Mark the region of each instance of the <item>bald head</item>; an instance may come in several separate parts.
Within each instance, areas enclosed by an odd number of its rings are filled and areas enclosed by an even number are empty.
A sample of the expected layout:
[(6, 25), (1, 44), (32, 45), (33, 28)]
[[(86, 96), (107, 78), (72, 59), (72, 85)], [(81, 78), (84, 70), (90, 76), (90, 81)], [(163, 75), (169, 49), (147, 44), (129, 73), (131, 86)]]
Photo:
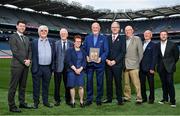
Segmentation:
[(129, 25), (125, 27), (125, 33), (127, 37), (131, 37), (133, 35), (134, 31), (132, 27), (132, 26)]
[(94, 35), (98, 35), (100, 31), (100, 27), (99, 23), (95, 22), (94, 22), (91, 27), (92, 31), (92, 32)]
[(151, 40), (152, 36), (152, 32), (150, 30), (146, 30), (144, 33), (144, 39), (147, 40)]

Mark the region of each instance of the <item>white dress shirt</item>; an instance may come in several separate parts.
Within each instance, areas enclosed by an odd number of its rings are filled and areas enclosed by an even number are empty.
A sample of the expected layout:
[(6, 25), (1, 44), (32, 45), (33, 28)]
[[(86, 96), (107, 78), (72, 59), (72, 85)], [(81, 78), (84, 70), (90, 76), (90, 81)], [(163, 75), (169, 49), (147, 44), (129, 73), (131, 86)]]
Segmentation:
[(162, 56), (164, 56), (167, 43), (167, 40), (163, 42), (161, 41), (160, 45), (161, 43), (161, 50)]
[(143, 46), (143, 50), (144, 52), (147, 46), (151, 40), (145, 40)]

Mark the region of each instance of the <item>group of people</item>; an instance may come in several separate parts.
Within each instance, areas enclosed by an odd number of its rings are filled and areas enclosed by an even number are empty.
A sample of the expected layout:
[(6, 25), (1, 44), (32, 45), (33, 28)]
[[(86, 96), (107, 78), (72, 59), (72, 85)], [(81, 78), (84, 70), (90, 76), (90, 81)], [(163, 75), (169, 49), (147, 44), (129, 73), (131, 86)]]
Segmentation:
[[(94, 22), (91, 27), (92, 33), (86, 36), (82, 43), (82, 37), (79, 35), (74, 36), (74, 43), (68, 39), (68, 32), (66, 28), (61, 28), (59, 33), (60, 39), (56, 41), (48, 38), (48, 27), (44, 25), (39, 26), (38, 31), (39, 38), (30, 42), (28, 38), (23, 34), (26, 28), (26, 23), (20, 19), (16, 24), (17, 32), (12, 35), (9, 40), (10, 47), (13, 55), (11, 66), (11, 77), (8, 94), (8, 99), (9, 111), (14, 112), (21, 112), (20, 108), (24, 108), (28, 109), (32, 108), (37, 109), (40, 102), (40, 89), (42, 85), (42, 102), (44, 106), (52, 108), (53, 106), (48, 100), (49, 86), (52, 74), (54, 72), (54, 106), (57, 106), (61, 104), (60, 90), (62, 78), (64, 83), (65, 93), (61, 93), (61, 94), (65, 95), (65, 102), (73, 108), (76, 106), (75, 101), (75, 89), (77, 86), (80, 100), (80, 107), (90, 106), (93, 102), (93, 97), (94, 83), (93, 79), (95, 73), (97, 90), (96, 103), (99, 107), (103, 103), (111, 103), (113, 99), (113, 80), (114, 78), (117, 103), (119, 106), (131, 100), (131, 81), (135, 88), (136, 94), (136, 104), (141, 104), (148, 101), (150, 104), (154, 103), (155, 98), (154, 91), (154, 75), (157, 67), (157, 71), (161, 80), (163, 93), (163, 99), (158, 103), (163, 104), (170, 101), (171, 107), (176, 107), (175, 90), (173, 80), (173, 75), (176, 69), (176, 64), (179, 58), (179, 51), (176, 44), (168, 40), (168, 32), (164, 30), (160, 32), (160, 42), (156, 44), (151, 41), (152, 37), (152, 33), (149, 29), (144, 32), (144, 42), (142, 42), (141, 38), (134, 35), (133, 27), (129, 25), (125, 27), (125, 37), (120, 35), (119, 36), (120, 26), (119, 22), (113, 22), (111, 25), (112, 34), (107, 37), (99, 33), (101, 28), (99, 23)], [(31, 67), (33, 86), (33, 98), (34, 102), (33, 107), (25, 102), (25, 92), (28, 73), (30, 65)], [(90, 56), (92, 47), (93, 48), (97, 49), (98, 56), (96, 60), (92, 60)], [(102, 101), (103, 93), (104, 72), (106, 75), (106, 99)], [(15, 94), (18, 86), (19, 98), (19, 107), (16, 106), (15, 101)], [(149, 99), (146, 94), (146, 80), (147, 78), (150, 90)], [(87, 95), (85, 103), (84, 101), (84, 95), (85, 77), (86, 79), (86, 91)], [(124, 80), (124, 91), (122, 88), (122, 80)]]

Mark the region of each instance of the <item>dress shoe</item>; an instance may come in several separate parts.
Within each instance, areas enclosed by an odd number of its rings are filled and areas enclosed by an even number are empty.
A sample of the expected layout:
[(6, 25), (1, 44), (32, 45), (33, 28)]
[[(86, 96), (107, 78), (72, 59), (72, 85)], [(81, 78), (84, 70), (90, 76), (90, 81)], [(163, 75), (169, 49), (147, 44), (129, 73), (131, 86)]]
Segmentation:
[(107, 100), (107, 99), (103, 101), (101, 102), (103, 103), (112, 103), (112, 100)]
[(43, 105), (49, 108), (50, 108), (54, 107), (49, 103), (47, 103), (43, 104)]
[(126, 102), (130, 102), (130, 100), (125, 99), (122, 101)]
[(140, 101), (136, 101), (135, 105), (136, 104), (137, 105), (141, 105), (143, 103)]
[(120, 105), (124, 105), (124, 103), (119, 101), (118, 102), (117, 104)]
[(75, 108), (75, 103), (71, 103), (71, 108)]
[(85, 106), (90, 106), (92, 103), (93, 102), (87, 101), (85, 104)]
[(14, 108), (10, 108), (9, 111), (12, 112), (21, 113), (21, 110), (19, 108), (15, 107)]
[(54, 106), (59, 106), (60, 104), (60, 102), (56, 102), (55, 101)]
[(80, 107), (83, 108), (85, 107), (85, 104), (84, 103), (80, 103)]
[(98, 106), (101, 106), (103, 104), (100, 102), (96, 102), (97, 107)]
[(154, 100), (148, 100), (150, 101), (147, 103), (152, 104), (154, 103)]
[(36, 103), (34, 103), (33, 109), (38, 109), (38, 104)]
[(21, 104), (20, 103), (19, 108), (32, 109), (33, 107), (28, 105), (27, 103), (23, 103), (25, 104)]
[(141, 102), (144, 103), (148, 101), (145, 99)]

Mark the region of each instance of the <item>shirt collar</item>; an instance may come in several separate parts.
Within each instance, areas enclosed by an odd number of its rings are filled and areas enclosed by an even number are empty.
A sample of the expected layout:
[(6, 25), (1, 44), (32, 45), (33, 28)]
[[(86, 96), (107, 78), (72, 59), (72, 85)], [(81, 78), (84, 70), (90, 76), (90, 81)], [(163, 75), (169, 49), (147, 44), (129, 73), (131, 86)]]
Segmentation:
[(41, 39), (43, 38), (39, 38), (40, 41), (47, 41), (48, 39), (49, 38)]
[(166, 43), (167, 45), (167, 40), (163, 42), (161, 40), (161, 44), (165, 45)]
[(61, 43), (65, 42), (66, 44), (67, 42), (67, 38), (65, 41), (61, 39)]
[(117, 38), (119, 34), (112, 34), (112, 37), (116, 36), (114, 37)]
[(23, 36), (23, 34), (18, 31), (17, 30), (17, 34), (20, 36)]

